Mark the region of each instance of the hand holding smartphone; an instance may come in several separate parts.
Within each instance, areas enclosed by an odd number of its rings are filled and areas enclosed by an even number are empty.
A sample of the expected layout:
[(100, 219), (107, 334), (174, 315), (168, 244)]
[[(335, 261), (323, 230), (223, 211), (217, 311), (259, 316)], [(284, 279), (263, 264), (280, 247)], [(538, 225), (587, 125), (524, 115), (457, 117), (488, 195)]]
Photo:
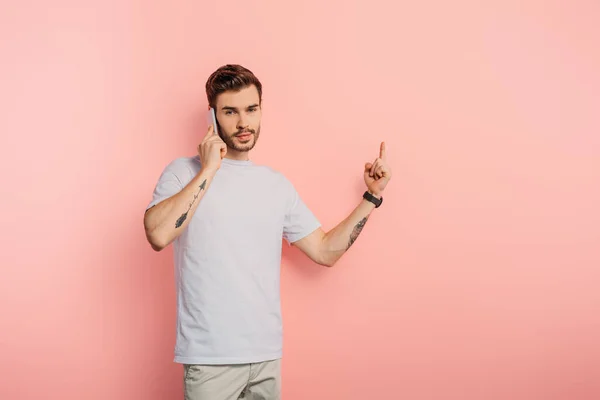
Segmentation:
[[(207, 133), (198, 147), (198, 153), (200, 157), (200, 161), (204, 168), (207, 168), (215, 171), (220, 168), (221, 161), (225, 156), (227, 152), (227, 147), (221, 138), (218, 133), (217, 123), (215, 110), (213, 108), (209, 108), (207, 120), (209, 128)], [(213, 128), (211, 133), (210, 125)]]

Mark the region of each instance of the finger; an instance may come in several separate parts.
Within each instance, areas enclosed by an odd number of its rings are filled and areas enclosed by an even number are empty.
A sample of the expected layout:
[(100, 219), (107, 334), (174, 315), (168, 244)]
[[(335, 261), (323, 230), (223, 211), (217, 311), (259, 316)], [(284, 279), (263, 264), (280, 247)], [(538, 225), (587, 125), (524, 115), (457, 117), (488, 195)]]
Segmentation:
[(219, 135), (215, 134), (214, 134), (207, 138), (207, 142), (216, 143), (220, 145), (225, 143), (224, 142)]
[(379, 158), (380, 158), (384, 160), (386, 159), (386, 149), (385, 142), (382, 142), (380, 146), (380, 154)]
[(379, 177), (377, 178), (382, 178), (386, 176), (387, 172), (386, 166), (383, 164), (382, 164), (376, 169), (375, 174)]
[(380, 165), (381, 161), (378, 157), (374, 162), (370, 170), (370, 176), (374, 176), (373, 175), (377, 167)]
[(204, 138), (204, 141), (210, 138), (214, 133), (214, 129), (212, 124), (208, 126), (207, 132)]

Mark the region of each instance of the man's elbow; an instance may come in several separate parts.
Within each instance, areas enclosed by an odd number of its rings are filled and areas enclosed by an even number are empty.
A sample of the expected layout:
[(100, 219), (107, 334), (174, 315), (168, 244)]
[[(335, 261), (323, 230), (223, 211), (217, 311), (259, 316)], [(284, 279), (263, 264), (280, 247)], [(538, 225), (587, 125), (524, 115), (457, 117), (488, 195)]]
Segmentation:
[(328, 249), (325, 243), (320, 246), (315, 255), (313, 259), (317, 264), (330, 268), (334, 266), (342, 255), (338, 252), (332, 251)]
[(169, 244), (165, 240), (160, 234), (151, 220), (151, 216), (150, 209), (145, 211), (143, 222), (145, 235), (147, 240), (151, 247), (154, 251), (159, 252), (165, 248)]
[(154, 251), (159, 252), (163, 250), (167, 245), (164, 240), (162, 240), (154, 235), (147, 233), (146, 236), (147, 240)]
[(337, 260), (329, 257), (323, 256), (315, 260), (316, 263), (323, 266), (330, 268), (334, 266), (336, 264)]
[(168, 241), (156, 232), (156, 230), (151, 230), (146, 227), (145, 231), (145, 235), (147, 240), (154, 251), (159, 252), (163, 250), (169, 244)]
[(150, 242), (150, 245), (153, 250), (157, 252), (159, 252), (163, 250), (166, 246), (161, 245), (154, 242)]

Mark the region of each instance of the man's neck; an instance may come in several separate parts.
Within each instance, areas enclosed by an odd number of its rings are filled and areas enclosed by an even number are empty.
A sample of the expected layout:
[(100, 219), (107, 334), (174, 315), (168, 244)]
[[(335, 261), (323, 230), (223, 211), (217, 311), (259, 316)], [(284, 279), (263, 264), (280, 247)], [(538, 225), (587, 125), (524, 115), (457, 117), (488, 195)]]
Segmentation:
[(225, 158), (238, 161), (249, 161), (249, 152), (239, 152), (228, 148), (226, 153)]

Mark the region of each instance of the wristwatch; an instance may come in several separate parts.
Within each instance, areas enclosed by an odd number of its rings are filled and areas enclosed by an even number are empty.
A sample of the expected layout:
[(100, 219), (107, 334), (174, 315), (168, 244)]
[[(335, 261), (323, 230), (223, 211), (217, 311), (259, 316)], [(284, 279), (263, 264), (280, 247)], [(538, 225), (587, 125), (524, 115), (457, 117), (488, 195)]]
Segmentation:
[(363, 195), (363, 198), (375, 204), (375, 208), (377, 208), (381, 205), (383, 201), (383, 197), (379, 198), (379, 199), (367, 191), (365, 191)]

